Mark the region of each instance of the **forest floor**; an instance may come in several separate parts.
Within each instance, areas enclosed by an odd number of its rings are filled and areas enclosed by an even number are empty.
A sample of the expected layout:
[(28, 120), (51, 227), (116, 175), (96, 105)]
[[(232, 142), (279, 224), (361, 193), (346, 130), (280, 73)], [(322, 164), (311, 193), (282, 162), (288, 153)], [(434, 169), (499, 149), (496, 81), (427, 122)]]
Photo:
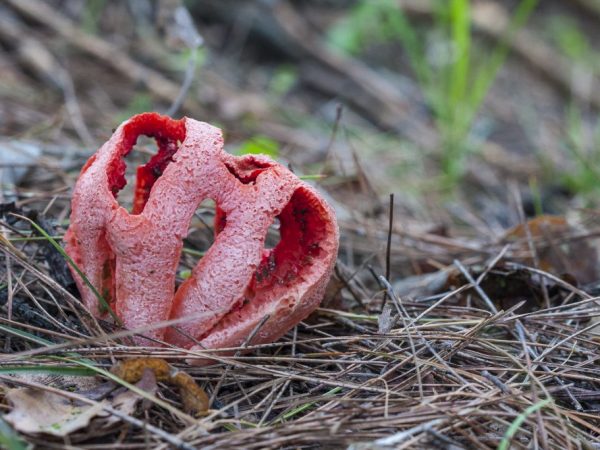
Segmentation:
[[(472, 3), (452, 0), (448, 18), (429, 1), (266, 1), (190, 0), (183, 16), (179, 1), (6, 0), (0, 4), (0, 247), (3, 253), (0, 268), (0, 404), (0, 445), (10, 449), (35, 448), (278, 448), (600, 449), (600, 296), (599, 235), (600, 137), (597, 112), (600, 107), (600, 6), (593, 0), (528, 2), (480, 0)], [(341, 232), (339, 259), (321, 307), (274, 344), (254, 346), (207, 367), (189, 366), (185, 349), (135, 346), (115, 324), (90, 320), (55, 242), (60, 243), (69, 222), (70, 194), (82, 166), (122, 121), (145, 110), (203, 120), (223, 128), (227, 150), (233, 154), (266, 153), (312, 181), (335, 209)], [(131, 356), (161, 358), (190, 375), (210, 398), (209, 410), (197, 418), (184, 411), (185, 394), (160, 380), (143, 378), (134, 387), (115, 378), (109, 370)], [(190, 228), (178, 275), (183, 279), (211, 243), (212, 206), (202, 204)], [(150, 141), (139, 142), (128, 158), (128, 179), (153, 148)], [(446, 59), (462, 47), (471, 57)], [(474, 31), (460, 34), (461, 16)], [(131, 190), (124, 189), (119, 201), (131, 202)], [(529, 15), (518, 7), (529, 4), (536, 7)]]

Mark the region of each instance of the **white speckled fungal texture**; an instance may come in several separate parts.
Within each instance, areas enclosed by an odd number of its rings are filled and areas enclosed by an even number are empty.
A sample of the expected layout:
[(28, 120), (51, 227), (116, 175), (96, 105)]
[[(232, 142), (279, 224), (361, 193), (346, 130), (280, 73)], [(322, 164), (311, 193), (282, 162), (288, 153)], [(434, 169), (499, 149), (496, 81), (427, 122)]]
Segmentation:
[[(179, 331), (171, 327), (148, 329), (140, 334), (187, 348), (199, 341), (204, 348), (229, 348), (241, 345), (260, 322), (269, 316), (253, 339), (254, 344), (276, 340), (315, 309), (321, 300), (336, 259), (339, 239), (337, 224), (333, 212), (316, 190), (283, 166), (261, 155), (232, 156), (224, 151), (220, 129), (188, 118), (175, 120), (153, 113), (145, 113), (134, 117), (121, 125), (112, 136), (84, 166), (73, 192), (71, 222), (66, 238), (66, 249), (92, 284), (104, 297), (127, 329), (138, 329), (171, 319), (190, 319), (176, 323)], [(213, 199), (217, 205), (214, 243), (192, 272), (191, 276), (175, 291), (175, 276), (184, 238), (196, 208), (204, 199)], [(119, 205), (116, 196), (126, 183), (124, 158), (142, 134), (156, 138), (159, 150), (148, 163), (138, 168), (133, 209), (131, 213)], [(84, 303), (97, 317), (107, 317), (97, 298), (73, 270)], [(275, 249), (265, 249), (266, 233), (275, 218), (279, 218), (281, 239)]]

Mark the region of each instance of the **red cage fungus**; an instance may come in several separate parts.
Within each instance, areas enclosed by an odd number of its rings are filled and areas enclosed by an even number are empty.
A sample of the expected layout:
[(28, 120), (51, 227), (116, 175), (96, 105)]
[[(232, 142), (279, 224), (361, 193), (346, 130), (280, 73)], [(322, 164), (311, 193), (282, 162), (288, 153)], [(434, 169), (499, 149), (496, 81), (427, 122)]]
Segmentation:
[[(71, 221), (66, 237), (66, 251), (122, 321), (126, 328), (135, 329), (171, 319), (190, 318), (176, 326), (150, 330), (144, 335), (183, 347), (228, 348), (241, 345), (264, 317), (269, 317), (255, 335), (251, 343), (264, 343), (276, 340), (315, 309), (321, 300), (336, 259), (339, 235), (334, 213), (317, 191), (283, 166), (262, 155), (233, 156), (223, 151), (222, 132), (213, 126), (187, 118), (176, 120), (153, 113), (145, 113), (133, 117), (121, 125), (114, 134), (83, 167), (73, 193)], [(215, 241), (184, 283), (176, 289), (175, 278), (182, 248), (192, 217), (199, 204), (207, 198), (216, 202)], [(131, 150), (140, 135), (154, 137), (159, 149), (148, 163), (138, 168), (133, 208), (130, 214), (115, 198), (126, 183), (124, 158)], [(74, 271), (74, 274), (84, 302), (96, 317), (107, 318), (97, 297)], [(274, 249), (265, 249), (266, 234), (275, 217), (279, 219), (281, 240)]]

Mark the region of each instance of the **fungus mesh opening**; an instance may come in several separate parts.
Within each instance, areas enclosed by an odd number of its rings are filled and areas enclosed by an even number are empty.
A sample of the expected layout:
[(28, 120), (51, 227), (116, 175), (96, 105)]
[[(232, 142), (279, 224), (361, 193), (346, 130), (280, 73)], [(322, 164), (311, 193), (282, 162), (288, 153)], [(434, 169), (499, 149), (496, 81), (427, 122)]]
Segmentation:
[(215, 202), (211, 199), (206, 199), (198, 206), (190, 223), (187, 235), (183, 242), (183, 247), (178, 268), (176, 282), (176, 290), (181, 283), (191, 276), (191, 272), (198, 262), (214, 243), (215, 233), (213, 225), (215, 218)]
[(281, 225), (278, 217), (276, 217), (271, 225), (268, 230), (265, 241), (265, 250), (270, 250), (275, 248), (280, 243), (281, 239), (280, 229)]
[(158, 150), (154, 155), (148, 158), (151, 153), (147, 146), (142, 145), (137, 147), (143, 151), (133, 152), (134, 162), (133, 167), (136, 167), (135, 186), (129, 194), (130, 200), (125, 196), (123, 206), (132, 205), (127, 209), (133, 214), (140, 214), (143, 210), (148, 199), (153, 186), (172, 160), (174, 155), (178, 150), (181, 143), (185, 138), (185, 121), (178, 121), (152, 113), (138, 115), (124, 126), (122, 140), (117, 144), (119, 148), (116, 156), (109, 165), (107, 176), (110, 189), (116, 198), (127, 184), (132, 185), (127, 179), (128, 166), (124, 159), (131, 154), (140, 136), (144, 135), (154, 139)]
[(118, 198), (119, 205), (123, 207), (131, 213), (133, 213), (136, 195), (137, 175), (138, 168), (147, 164), (157, 152), (157, 146), (152, 138), (145, 136), (140, 136), (131, 150), (124, 159), (125, 165), (125, 185), (116, 193), (115, 197)]
[(283, 210), (278, 218), (279, 224), (280, 240), (274, 248), (270, 249), (265, 245), (265, 254), (253, 280), (254, 288), (258, 290), (267, 290), (275, 285), (286, 286), (296, 283), (311, 266), (322, 257), (320, 243), (327, 238), (327, 225), (323, 218), (321, 206), (305, 188), (299, 188), (293, 195), (290, 201)]

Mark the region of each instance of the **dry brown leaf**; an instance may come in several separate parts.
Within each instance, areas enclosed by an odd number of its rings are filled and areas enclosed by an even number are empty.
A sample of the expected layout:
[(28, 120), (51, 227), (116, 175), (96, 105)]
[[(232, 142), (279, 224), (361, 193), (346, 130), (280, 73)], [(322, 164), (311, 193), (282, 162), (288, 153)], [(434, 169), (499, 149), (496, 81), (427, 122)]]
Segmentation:
[[(598, 257), (595, 249), (586, 239), (568, 239), (578, 233), (577, 228), (572, 225), (563, 216), (549, 216), (545, 215), (529, 220), (526, 224), (521, 224), (509, 230), (505, 236), (505, 241), (514, 243), (524, 252), (529, 252), (529, 236), (535, 247), (539, 262), (539, 268), (550, 273), (554, 274), (580, 285), (594, 281), (598, 279)], [(533, 266), (533, 258), (525, 258), (524, 262)]]
[[(126, 414), (130, 415), (134, 413), (139, 403), (146, 399), (136, 392), (126, 389), (114, 396), (111, 401), (113, 408)], [(153, 371), (147, 369), (143, 371), (140, 380), (135, 384), (137, 387), (154, 396), (158, 389), (157, 380)], [(108, 423), (114, 423), (120, 420), (117, 416), (111, 415), (108, 419)], [(150, 402), (146, 402), (141, 406), (145, 409), (150, 408)]]
[(37, 389), (27, 388), (18, 388), (7, 391), (6, 397), (13, 406), (12, 411), (4, 416), (4, 419), (12, 425), (18, 431), (29, 434), (44, 433), (62, 437), (87, 426), (92, 418), (100, 414), (103, 410), (104, 402), (93, 405), (78, 405), (72, 401), (59, 395)]

